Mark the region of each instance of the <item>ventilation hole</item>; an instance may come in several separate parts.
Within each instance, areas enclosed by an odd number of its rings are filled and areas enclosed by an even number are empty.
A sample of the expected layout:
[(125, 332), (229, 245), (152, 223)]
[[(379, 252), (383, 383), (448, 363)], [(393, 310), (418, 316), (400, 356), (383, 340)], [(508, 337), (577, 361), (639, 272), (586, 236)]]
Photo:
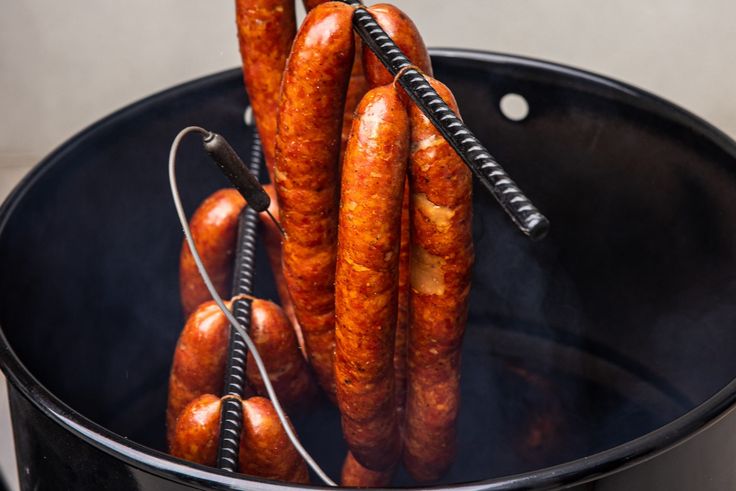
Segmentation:
[(499, 104), (500, 110), (505, 117), (511, 121), (520, 122), (526, 119), (529, 113), (529, 106), (527, 100), (521, 95), (513, 93), (509, 93), (502, 97)]
[(245, 109), (243, 118), (246, 126), (252, 126), (253, 124), (253, 113), (252, 108), (249, 104)]

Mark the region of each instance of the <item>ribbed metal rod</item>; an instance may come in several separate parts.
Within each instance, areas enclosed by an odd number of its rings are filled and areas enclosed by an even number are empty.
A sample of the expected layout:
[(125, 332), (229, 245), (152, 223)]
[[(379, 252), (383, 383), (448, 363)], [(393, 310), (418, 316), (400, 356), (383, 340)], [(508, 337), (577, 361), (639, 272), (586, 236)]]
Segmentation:
[(414, 102), (432, 122), (480, 181), (489, 191), (522, 232), (535, 240), (543, 238), (549, 230), (549, 221), (532, 203), (486, 148), (447, 105), (420, 72), (411, 67), (411, 62), (376, 21), (374, 17), (356, 0), (342, 0), (356, 7), (353, 16), (354, 29), (391, 74), (395, 76), (404, 70), (399, 78), (399, 83)]
[[(231, 326), (224, 390), (226, 396), (236, 396), (224, 399), (221, 410), (220, 434), (218, 444), (217, 464), (220, 469), (235, 472), (238, 467), (240, 439), (242, 428), (242, 407), (239, 399), (244, 396), (245, 376), (247, 357), (247, 346), (235, 329)], [(233, 278), (232, 296), (252, 295), (255, 267), (255, 246), (258, 212), (248, 205), (240, 215), (239, 222), (236, 255)], [(246, 330), (250, 329), (252, 300), (241, 296), (233, 302), (232, 310), (236, 319)], [(254, 177), (259, 175), (262, 159), (262, 150), (259, 136), (254, 126), (249, 168)]]

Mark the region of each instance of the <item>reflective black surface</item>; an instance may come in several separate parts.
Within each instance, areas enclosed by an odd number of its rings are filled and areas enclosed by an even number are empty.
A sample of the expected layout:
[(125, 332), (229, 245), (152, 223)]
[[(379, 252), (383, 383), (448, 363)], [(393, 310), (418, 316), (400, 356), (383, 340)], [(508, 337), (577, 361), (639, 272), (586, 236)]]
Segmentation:
[[(518, 232), (482, 187), (476, 185), (474, 230), (477, 257), (463, 364), (463, 393), (458, 461), (443, 483), (490, 489), (539, 489), (579, 482), (577, 489), (629, 489), (718, 490), (735, 488), (736, 421), (730, 413), (736, 394), (732, 381), (736, 375), (736, 320), (734, 272), (736, 264), (736, 145), (712, 127), (665, 102), (627, 86), (572, 69), (514, 57), (459, 51), (435, 51), (435, 74), (455, 91), (465, 120), (553, 224), (548, 239), (534, 244)], [(182, 489), (185, 482), (197, 489), (249, 489), (271, 487), (255, 481), (240, 481), (163, 455), (166, 384), (173, 348), (183, 321), (178, 305), (177, 266), (181, 235), (170, 200), (165, 165), (170, 142), (181, 128), (194, 123), (222, 134), (242, 154), (250, 137), (241, 120), (246, 103), (239, 72), (233, 70), (167, 91), (117, 113), (74, 138), (35, 169), (3, 206), (0, 221), (0, 325), (8, 343), (0, 342), (0, 361), (12, 384), (11, 403), (23, 489)], [(325, 407), (296, 419), (300, 436), (330, 474), (337, 477), (344, 451), (335, 409)], [(208, 193), (226, 184), (195, 139), (184, 142), (178, 174), (185, 204), (190, 212)], [(519, 93), (529, 102), (530, 115), (522, 122), (509, 121), (497, 108), (506, 93)], [(256, 295), (276, 298), (263, 249), (257, 250)], [(672, 444), (694, 434), (693, 440), (671, 450)], [(410, 483), (401, 473), (395, 484)]]

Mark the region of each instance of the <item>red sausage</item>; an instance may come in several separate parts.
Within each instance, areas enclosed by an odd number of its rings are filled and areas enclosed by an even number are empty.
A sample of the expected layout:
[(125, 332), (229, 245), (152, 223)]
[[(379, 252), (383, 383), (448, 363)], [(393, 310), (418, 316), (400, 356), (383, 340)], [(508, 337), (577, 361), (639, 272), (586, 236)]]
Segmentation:
[[(394, 41), (412, 63), (428, 76), (432, 76), (432, 67), (430, 58), (424, 42), (416, 26), (408, 16), (394, 5), (388, 4), (377, 4), (368, 9), (378, 23)], [(363, 60), (365, 75), (371, 87), (381, 86), (392, 82), (394, 77), (389, 73), (380, 61), (373, 53), (368, 46), (363, 46)]]
[(409, 201), (409, 183), (407, 178), (404, 185), (402, 204), (401, 227), (398, 290), (398, 307), (394, 355), (395, 389), (399, 423), (403, 426), (406, 392), (407, 336), (409, 317), (409, 280), (410, 258), (410, 224)]
[[(312, 379), (306, 362), (299, 349), (294, 331), (282, 309), (274, 303), (257, 299), (252, 302), (252, 317), (250, 334), (265, 364), (274, 389), (284, 407), (289, 409), (304, 407), (310, 403), (316, 393), (316, 387)], [(266, 396), (262, 378), (249, 353), (245, 377), (257, 393)]]
[[(223, 388), (230, 328), (227, 319), (214, 302), (203, 303), (189, 318), (181, 334), (176, 348), (170, 377), (167, 413), (167, 433), (169, 437), (183, 408), (192, 401), (203, 394), (220, 394)], [(252, 318), (250, 334), (263, 358), (272, 384), (284, 407), (292, 411), (306, 405), (313, 399), (315, 389), (307, 366), (298, 348), (295, 335), (285, 315), (277, 305), (267, 301), (255, 299), (252, 304)], [(265, 394), (262, 380), (249, 353), (246, 370), (246, 380), (260, 394)]]
[[(413, 106), (410, 110), (412, 129), (412, 151), (410, 160), (411, 210), (411, 232), (410, 317), (408, 347), (408, 382), (407, 386), (404, 464), (411, 475), (420, 482), (429, 482), (440, 478), (452, 463), (455, 454), (456, 422), (460, 400), (460, 352), (467, 314), (472, 264), (474, 258), (471, 228), (472, 208), (472, 187), (470, 171), (419, 109)], [(432, 79), (431, 84), (457, 114), (457, 106), (449, 89)]]
[(170, 454), (188, 461), (210, 466), (215, 466), (216, 462), (221, 402), (219, 398), (211, 394), (203, 394), (189, 403), (183, 408), (174, 428), (171, 432), (170, 445)]
[(281, 220), (286, 236), (283, 245), (284, 274), (304, 336), (308, 356), (323, 389), (334, 399), (334, 277), (337, 223), (339, 146), (345, 99), (354, 53), (354, 40), (351, 26), (352, 8), (343, 3), (327, 2), (313, 9), (306, 18), (295, 40), (284, 75), (279, 109), (275, 175)]
[[(239, 472), (249, 475), (269, 479), (305, 484), (309, 482), (306, 464), (290, 442), (269, 400), (259, 397), (253, 397), (242, 402), (243, 418), (239, 457)], [(222, 399), (210, 394), (205, 394), (191, 402), (183, 411), (177, 422), (170, 446), (170, 453), (175, 456), (192, 462), (215, 467), (219, 432)]]
[(392, 479), (394, 470), (384, 471), (373, 471), (362, 466), (353, 456), (349, 451), (343, 465), (341, 475), (341, 485), (344, 487), (369, 488), (388, 487)]
[(261, 397), (252, 397), (242, 402), (243, 414), (243, 428), (241, 437), (239, 457), (240, 472), (266, 479), (280, 480), (296, 483), (309, 483), (307, 465), (300, 455), (293, 446), (282, 426), (280, 421), (272, 404), (269, 400)]
[[(343, 155), (345, 150), (350, 132), (354, 112), (361, 99), (370, 88), (365, 79), (363, 71), (362, 52), (362, 41), (356, 34), (355, 39), (355, 55), (349, 84), (345, 104), (342, 128), (341, 149), (340, 154)], [(307, 12), (329, 0), (304, 0), (304, 5)]]
[[(402, 208), (401, 245), (401, 257), (399, 267), (399, 300), (394, 363), (396, 383), (397, 409), (400, 415), (400, 421), (403, 421), (403, 411), (406, 389), (406, 343), (408, 320), (409, 289), (408, 285), (409, 267), (409, 193), (407, 180)], [(407, 15), (395, 6), (388, 4), (377, 4), (368, 9), (373, 15), (378, 23), (397, 44), (397, 45), (418, 68), (428, 75), (432, 76), (432, 67), (430, 57), (423, 40), (415, 25)], [(366, 45), (363, 49), (363, 61), (366, 78), (372, 87), (388, 84), (394, 79)], [(406, 96), (402, 93), (402, 98)]]
[(527, 387), (522, 390), (540, 394), (533, 398), (533, 406), (529, 407), (522, 411), (525, 416), (525, 420), (513, 437), (512, 442), (513, 451), (527, 462), (540, 466), (544, 465), (544, 460), (550, 449), (561, 453), (564, 440), (561, 435), (572, 430), (566, 427), (566, 419), (563, 415), (564, 410), (560, 395), (562, 391), (552, 380), (543, 374), (531, 371), (524, 366), (508, 360), (504, 366), (509, 372), (520, 379)]
[(186, 405), (203, 394), (220, 394), (223, 388), (229, 335), (229, 323), (214, 302), (210, 301), (203, 304), (189, 317), (177, 343), (170, 375), (167, 412), (167, 434), (170, 442), (177, 419)]
[(335, 370), (338, 401), (342, 416), (343, 433), (351, 452), (359, 463), (371, 470), (386, 471), (398, 460), (401, 447), (396, 407), (393, 359), (397, 316), (402, 193), (405, 180), (409, 141), (409, 121), (407, 112), (393, 84), (368, 91), (358, 107), (343, 165), (339, 221), (335, 300), (336, 314), (336, 341)]
[[(235, 189), (222, 189), (209, 196), (194, 213), (190, 221), (190, 226), (193, 238), (198, 251), (218, 293), (223, 297), (229, 297), (231, 288), (234, 255), (237, 237), (238, 217), (246, 202)], [(180, 258), (180, 294), (184, 312), (186, 317), (203, 302), (210, 300), (210, 296), (200, 276), (187, 243), (183, 241)]]
[[(281, 307), (288, 318), (296, 334), (300, 349), (304, 352), (304, 341), (302, 332), (295, 314), (294, 308), (283, 273), (282, 260), (282, 239), (281, 232), (271, 219), (266, 213), (261, 213), (260, 217), (264, 232), (263, 237), (272, 271), (281, 303)], [(275, 189), (271, 183), (263, 186), (265, 190), (269, 195), (271, 199), (269, 210), (272, 216), (278, 218), (280, 214)]]
[(352, 123), (355, 111), (358, 105), (370, 87), (369, 87), (364, 75), (362, 57), (361, 40), (356, 34), (355, 39), (356, 47), (354, 60), (344, 108), (341, 141), (341, 148), (340, 155), (343, 156), (346, 148), (348, 139), (351, 131)]
[(267, 168), (272, 182), (275, 150), (277, 108), (282, 75), (292, 44), (296, 29), (295, 13), (293, 0), (236, 0), (236, 18), (245, 85), (247, 90), (262, 143)]
[[(203, 202), (191, 218), (190, 225), (197, 248), (219, 294), (223, 297), (229, 296), (231, 286), (239, 216), (246, 203), (235, 189), (223, 189), (214, 193)], [(263, 238), (283, 308), (293, 323), (301, 347), (303, 344), (300, 330), (293, 311), (293, 307), (283, 275), (281, 261), (281, 233), (266, 212), (259, 214), (263, 229)], [(187, 316), (198, 306), (211, 298), (199, 274), (188, 246), (184, 240), (180, 262), (180, 285), (182, 301)], [(273, 216), (278, 217), (279, 210), (273, 185), (266, 184), (264, 188), (272, 199), (269, 210)]]

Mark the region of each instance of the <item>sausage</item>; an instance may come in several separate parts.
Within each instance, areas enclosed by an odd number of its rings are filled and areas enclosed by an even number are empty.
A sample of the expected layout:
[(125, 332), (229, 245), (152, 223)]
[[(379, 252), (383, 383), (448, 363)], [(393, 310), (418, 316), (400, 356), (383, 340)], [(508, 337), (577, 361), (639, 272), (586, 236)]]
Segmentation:
[[(175, 352), (170, 376), (167, 415), (167, 434), (171, 442), (171, 433), (183, 408), (193, 400), (205, 393), (218, 394), (222, 393), (227, 360), (230, 325), (225, 316), (214, 302), (210, 301), (203, 304), (190, 316), (179, 338)], [(256, 299), (252, 301), (250, 334), (263, 359), (274, 389), (283, 405), (290, 410), (301, 408), (313, 399), (315, 389), (307, 366), (298, 348), (295, 335), (285, 315), (277, 305), (264, 300)], [(246, 380), (260, 394), (265, 394), (265, 389), (254, 362), (249, 353), (246, 368)], [(230, 309), (230, 302), (225, 303)]]
[[(252, 397), (242, 402), (243, 418), (243, 428), (241, 434), (239, 456), (239, 472), (262, 478), (305, 484), (309, 482), (306, 464), (289, 440), (270, 401), (260, 397)], [(193, 462), (210, 466), (216, 465), (222, 399), (210, 394), (204, 394), (186, 406), (177, 422), (170, 446), (170, 453), (175, 456)]]
[(531, 401), (527, 400), (528, 406), (520, 411), (523, 418), (522, 423), (511, 439), (511, 447), (515, 453), (523, 458), (528, 462), (541, 466), (545, 465), (544, 459), (550, 450), (559, 453), (563, 451), (561, 442), (565, 440), (559, 437), (569, 431), (566, 427), (566, 421), (563, 415), (564, 411), (560, 396), (562, 390), (549, 378), (543, 374), (531, 371), (523, 365), (510, 361), (504, 363), (506, 371), (511, 375), (512, 384), (523, 384), (525, 393), (532, 394)]
[(167, 432), (169, 443), (178, 417), (185, 406), (203, 394), (220, 394), (223, 390), (229, 334), (229, 323), (214, 302), (210, 301), (203, 304), (190, 315), (180, 336), (174, 354), (172, 368), (170, 373), (167, 412)]
[(303, 0), (303, 3), (306, 11), (309, 12), (317, 6), (327, 2), (328, 0)]
[[(274, 279), (281, 303), (281, 307), (288, 318), (295, 332), (300, 349), (304, 352), (304, 343), (302, 331), (295, 314), (294, 308), (283, 273), (282, 262), (282, 239), (281, 232), (266, 213), (261, 213), (260, 217), (264, 232), (263, 237)], [(272, 183), (262, 186), (271, 199), (271, 203), (269, 207), (269, 211), (273, 217), (279, 217), (279, 207), (277, 203), (276, 191)]]
[[(191, 218), (190, 226), (198, 250), (218, 292), (223, 297), (229, 296), (232, 283), (232, 275), (237, 236), (239, 216), (246, 202), (235, 189), (223, 189), (214, 193), (203, 202)], [(301, 334), (298, 325), (293, 324), (296, 318), (293, 313), (293, 306), (283, 276), (281, 262), (281, 233), (266, 212), (258, 214), (264, 229), (263, 238), (283, 308), (292, 322), (302, 345)], [(211, 298), (201, 278), (186, 241), (183, 241), (180, 265), (180, 285), (182, 301), (187, 316), (198, 306)], [(269, 210), (273, 216), (278, 217), (279, 210), (273, 185), (268, 184), (263, 186), (271, 198)]]
[(407, 178), (404, 185), (402, 204), (398, 290), (398, 306), (394, 354), (395, 389), (398, 416), (401, 427), (403, 426), (406, 391), (406, 367), (407, 345), (407, 334), (409, 318), (409, 280), (410, 258), (410, 224), (409, 201), (409, 183)]
[[(224, 297), (228, 297), (231, 290), (233, 262), (237, 237), (238, 217), (246, 202), (235, 189), (222, 189), (209, 196), (197, 209), (190, 220), (190, 226), (193, 238), (198, 251), (218, 293)], [(189, 315), (202, 303), (210, 299), (209, 293), (199, 274), (188, 245), (185, 240), (181, 248), (179, 277), (180, 281), (180, 295), (185, 316)]]
[[(286, 315), (278, 305), (268, 301), (256, 299), (252, 303), (251, 325), (250, 334), (266, 366), (271, 383), (283, 406), (289, 409), (300, 408), (310, 404), (317, 392), (306, 362), (299, 349), (295, 333)], [(255, 363), (249, 353), (246, 371), (246, 378), (257, 394), (266, 395), (265, 385)]]
[(369, 91), (359, 105), (344, 159), (340, 205), (336, 278), (335, 283), (336, 333), (335, 371), (338, 403), (341, 413), (344, 436), (355, 459), (370, 470), (386, 471), (398, 460), (401, 448), (396, 407), (393, 359), (398, 301), (398, 276), (402, 197), (409, 147), (409, 118), (405, 107), (392, 84)]
[(236, 19), (244, 80), (261, 140), (267, 168), (272, 182), (275, 150), (278, 100), (282, 76), (296, 31), (295, 8), (293, 0), (236, 0)]
[(252, 397), (242, 402), (243, 414), (243, 428), (241, 437), (239, 459), (240, 472), (261, 478), (308, 484), (309, 480), (306, 463), (294, 447), (285, 432), (271, 402), (263, 397)]
[(356, 34), (355, 39), (356, 50), (346, 97), (343, 118), (340, 155), (343, 156), (346, 148), (348, 139), (350, 134), (355, 110), (366, 93), (370, 88), (365, 78), (363, 70), (362, 51), (359, 47), (362, 46), (362, 41)]
[(387, 487), (391, 482), (393, 475), (394, 469), (386, 471), (373, 471), (362, 466), (354, 457), (350, 452), (348, 452), (343, 465), (341, 475), (341, 485), (345, 487), (370, 488)]
[(184, 407), (171, 434), (169, 450), (171, 455), (196, 463), (209, 466), (216, 466), (217, 451), (221, 405), (221, 399), (211, 394), (203, 394)]
[[(370, 88), (365, 79), (363, 71), (362, 52), (362, 42), (359, 36), (355, 34), (355, 46), (356, 46), (350, 81), (348, 87), (344, 111), (342, 129), (341, 147), (340, 156), (344, 154), (350, 132), (354, 112), (361, 99)], [(307, 12), (329, 0), (304, 0), (304, 5)]]
[[(431, 60), (423, 40), (415, 24), (403, 11), (393, 5), (387, 4), (377, 4), (367, 9), (378, 23), (394, 41), (412, 63), (428, 76), (432, 76), (432, 69)], [(366, 44), (363, 48), (363, 60), (365, 76), (371, 87), (381, 86), (392, 82), (394, 78), (386, 69)]]
[[(399, 265), (399, 302), (394, 361), (396, 384), (397, 409), (402, 422), (406, 388), (406, 334), (408, 323), (409, 294), (408, 289), (409, 263), (409, 193), (407, 180), (402, 208), (401, 241), (401, 257)], [(407, 15), (395, 6), (388, 4), (377, 4), (368, 9), (379, 24), (396, 43), (397, 45), (416, 66), (427, 75), (432, 76), (432, 67), (430, 57), (423, 40), (416, 26)], [(388, 84), (394, 79), (378, 59), (367, 46), (363, 46), (363, 61), (365, 76), (372, 87)], [(402, 93), (402, 98), (406, 96)]]
[[(471, 271), (474, 257), (471, 226), (472, 212), (472, 185), (470, 172), (454, 151), (417, 107), (411, 106), (410, 110), (412, 129), (412, 147), (409, 170), (411, 190), (411, 226), (410, 317), (408, 345), (408, 372), (403, 462), (411, 475), (421, 483), (437, 480), (451, 465), (455, 453), (456, 421), (459, 407), (460, 351), (467, 316)], [(450, 90), (436, 80), (430, 80), (431, 84), (457, 114), (457, 106)]]
[(275, 177), (282, 226), (286, 233), (283, 248), (284, 274), (305, 340), (308, 356), (323, 389), (334, 401), (334, 278), (337, 224), (339, 146), (345, 99), (354, 53), (354, 39), (351, 27), (352, 7), (338, 2), (327, 2), (313, 9), (306, 18), (295, 40), (283, 79), (278, 120)]

